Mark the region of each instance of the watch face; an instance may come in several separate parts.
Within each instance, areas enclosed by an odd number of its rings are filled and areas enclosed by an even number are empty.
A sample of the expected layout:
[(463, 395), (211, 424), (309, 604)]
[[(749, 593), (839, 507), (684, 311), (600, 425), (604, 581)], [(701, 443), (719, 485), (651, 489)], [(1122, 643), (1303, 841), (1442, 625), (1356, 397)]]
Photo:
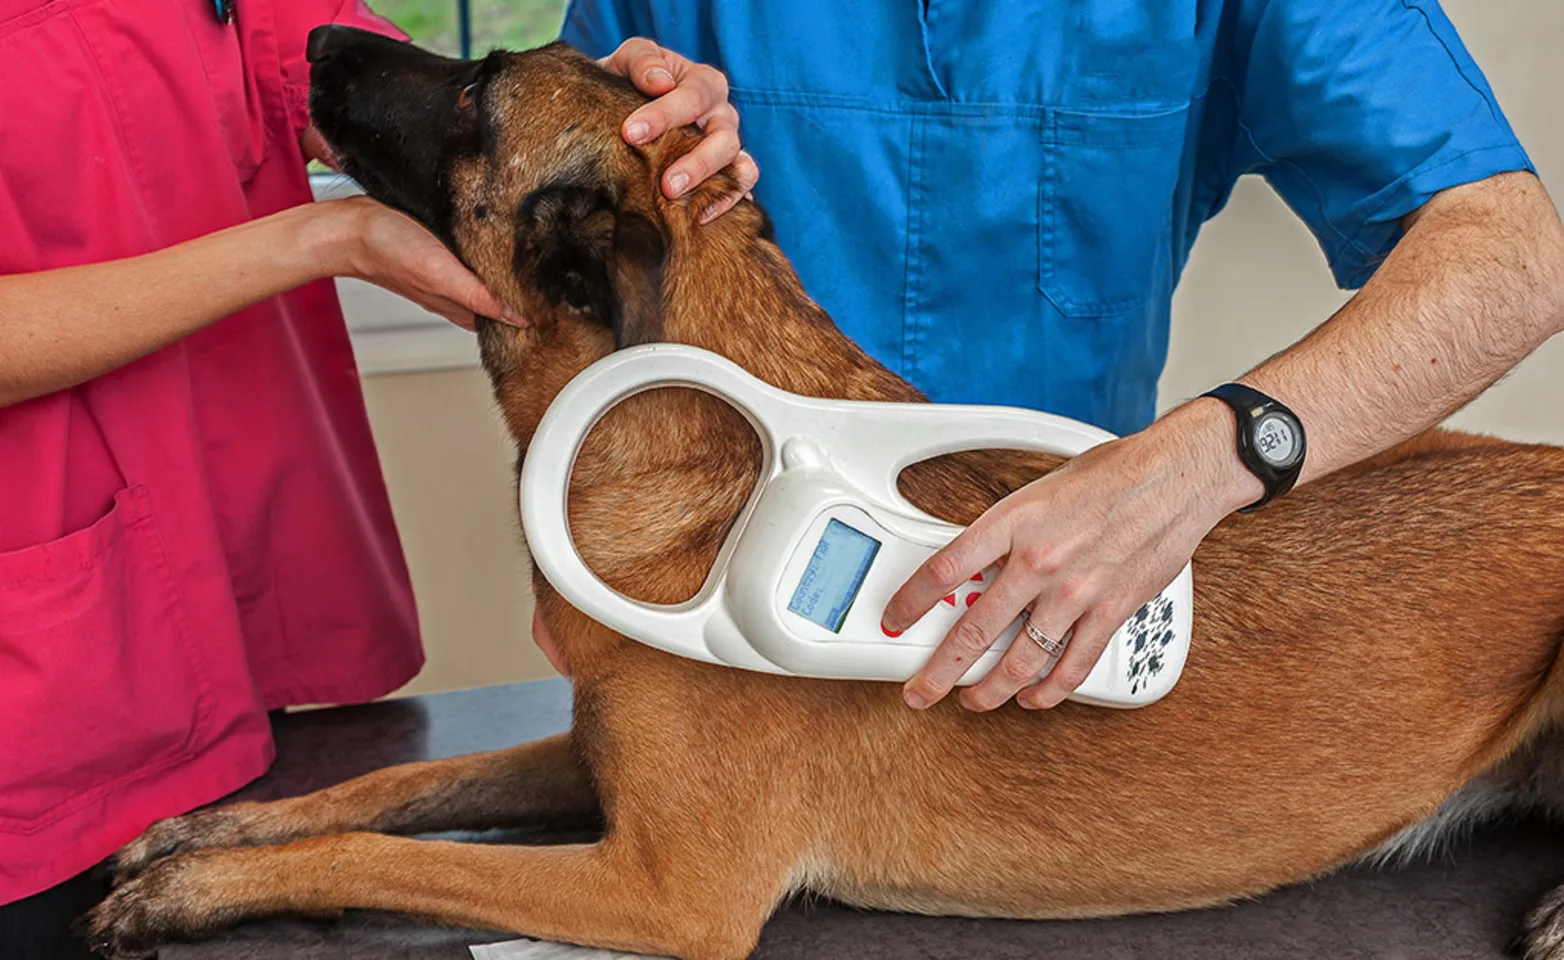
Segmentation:
[(1301, 453), (1299, 431), (1292, 419), (1281, 413), (1273, 412), (1264, 416), (1256, 426), (1254, 448), (1267, 463), (1278, 469), (1285, 469), (1293, 465)]

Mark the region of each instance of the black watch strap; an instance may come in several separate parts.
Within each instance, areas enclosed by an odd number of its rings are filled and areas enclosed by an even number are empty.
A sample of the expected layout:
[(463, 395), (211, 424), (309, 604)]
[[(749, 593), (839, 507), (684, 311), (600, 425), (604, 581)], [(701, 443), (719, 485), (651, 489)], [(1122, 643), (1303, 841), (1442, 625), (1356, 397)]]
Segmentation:
[(1265, 492), (1260, 499), (1240, 509), (1241, 513), (1248, 513), (1287, 493), (1294, 485), (1301, 471), (1306, 451), (1306, 436), (1300, 419), (1286, 406), (1254, 388), (1238, 383), (1226, 383), (1204, 394), (1227, 403), (1237, 417), (1236, 448), (1240, 461), (1264, 484)]

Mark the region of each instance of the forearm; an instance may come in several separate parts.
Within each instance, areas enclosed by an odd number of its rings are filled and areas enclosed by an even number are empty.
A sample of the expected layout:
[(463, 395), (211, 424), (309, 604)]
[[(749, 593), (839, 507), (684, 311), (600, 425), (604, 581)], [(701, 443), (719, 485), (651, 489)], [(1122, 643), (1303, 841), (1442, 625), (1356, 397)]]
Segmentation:
[[(1479, 394), (1564, 326), (1564, 228), (1540, 183), (1528, 174), (1508, 174), (1441, 193), (1408, 220), (1406, 235), (1359, 294), (1307, 338), (1251, 371), (1241, 380), (1286, 403), (1299, 415), (1308, 432), (1308, 452), (1299, 482), (1305, 483), (1375, 454), (1434, 425)], [(1169, 450), (1202, 451), (1198, 477), (1214, 520), (1258, 497), (1262, 488), (1233, 454), (1233, 415), (1218, 401), (1203, 399), (1185, 405), (1147, 431)]]
[(337, 203), (303, 205), (139, 257), (41, 272), (0, 277), (0, 407), (68, 388), (142, 357), (243, 308), (307, 282), (344, 271), (344, 243), (352, 211)]
[[(961, 618), (903, 692), (916, 708), (939, 701), (1016, 617), (1024, 614), (1032, 641), (1012, 644), (999, 664), (961, 697), (968, 709), (991, 710), (1016, 695), (1023, 706), (1047, 709), (1084, 683), (1116, 631), (1139, 606), (1172, 582), (1211, 529), (1229, 513), (1259, 498), (1264, 488), (1237, 458), (1233, 413), (1219, 400), (1203, 398), (1184, 405), (1137, 434), (1095, 448), (999, 502), (921, 565), (891, 599), (881, 623), (888, 632), (907, 628), (974, 572), (998, 561), (1001, 573)], [(1408, 233), (1361, 293), (1312, 335), (1242, 379), (1291, 406), (1306, 425), (1309, 441), (1302, 481), (1312, 480), (1392, 446), (1442, 420), (1564, 326), (1564, 228), (1534, 178), (1505, 176), (1441, 194), (1408, 223)], [(1046, 668), (1042, 682), (1024, 686)]]

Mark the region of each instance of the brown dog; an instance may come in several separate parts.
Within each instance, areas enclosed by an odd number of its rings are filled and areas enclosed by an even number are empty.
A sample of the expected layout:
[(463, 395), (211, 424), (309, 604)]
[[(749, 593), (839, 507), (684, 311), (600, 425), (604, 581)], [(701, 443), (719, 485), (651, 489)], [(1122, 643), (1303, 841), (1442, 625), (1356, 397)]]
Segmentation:
[[(538, 601), (575, 674), (575, 727), (570, 734), (504, 751), (384, 770), (312, 795), (266, 805), (234, 805), (159, 823), (119, 855), (119, 888), (89, 919), (100, 948), (123, 957), (263, 914), (370, 908), (590, 945), (707, 959), (746, 956), (775, 905), (801, 889), (878, 909), (1004, 917), (1075, 917), (1211, 905), (1314, 876), (1356, 858), (1425, 841), (1464, 795), (1551, 804), (1551, 731), (1561, 712), (1556, 656), (1564, 633), (1564, 451), (1434, 432), (1360, 467), (1309, 485), (1259, 514), (1222, 523), (1196, 554), (1195, 640), (1181, 684), (1159, 704), (1129, 713), (1064, 704), (1053, 711), (969, 713), (950, 700), (922, 713), (905, 708), (896, 685), (786, 679), (684, 661), (629, 641), (586, 619), (535, 577)], [(753, 203), (701, 228), (695, 220), (722, 182), (672, 202), (657, 192), (658, 175), (697, 135), (679, 130), (644, 148), (626, 146), (617, 127), (641, 96), (562, 45), (464, 63), (335, 27), (312, 38), (315, 119), (361, 184), (439, 231), (486, 283), (531, 321), (524, 330), (484, 323), (481, 348), (505, 417), (522, 451), (551, 398), (575, 372), (619, 346), (662, 339), (722, 352), (773, 385), (816, 396), (913, 401), (918, 394), (851, 344), (805, 294)], [(672, 602), (694, 594), (756, 479), (758, 443), (745, 421), (719, 401), (686, 390), (638, 395), (608, 416), (585, 445), (572, 479), (571, 525), (586, 561), (617, 589), (646, 600)], [(986, 451), (916, 464), (901, 477), (906, 496), (927, 511), (961, 524), (1056, 464), (1035, 456)], [(566, 847), (473, 846), (390, 835), (602, 816), (602, 842)], [(1532, 956), (1564, 959), (1556, 896), (1533, 915)], [(1257, 608), (1248, 587), (1257, 579), (1291, 583)]]

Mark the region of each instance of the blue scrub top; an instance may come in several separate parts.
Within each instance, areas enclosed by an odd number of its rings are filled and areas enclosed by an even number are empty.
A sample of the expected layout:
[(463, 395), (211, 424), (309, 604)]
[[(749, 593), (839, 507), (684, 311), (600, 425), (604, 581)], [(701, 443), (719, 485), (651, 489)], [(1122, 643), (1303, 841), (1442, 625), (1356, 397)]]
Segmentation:
[(1075, 417), (1123, 434), (1149, 424), (1166, 355), (1172, 293), (1200, 226), (1222, 208), (1240, 174), (1262, 174), (1312, 230), (1342, 287), (1360, 287), (1400, 237), (1399, 221), (1439, 190), (1530, 165), (1478, 68), (1433, 0), (794, 0), (758, 3), (693, 0), (571, 0), (562, 37), (593, 57), (607, 55), (627, 36), (645, 36), (728, 74), (746, 145), (764, 173), (756, 193), (775, 221), (778, 239), (811, 293), (854, 341), (936, 401), (1011, 403)]

